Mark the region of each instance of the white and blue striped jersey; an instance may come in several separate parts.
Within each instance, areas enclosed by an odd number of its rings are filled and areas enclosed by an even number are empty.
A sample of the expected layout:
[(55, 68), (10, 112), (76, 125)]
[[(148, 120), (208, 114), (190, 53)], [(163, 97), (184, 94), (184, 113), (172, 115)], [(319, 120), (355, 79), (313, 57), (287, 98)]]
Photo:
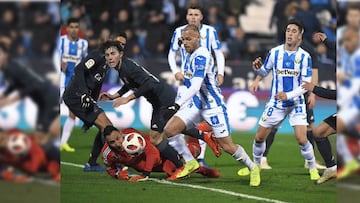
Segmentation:
[(349, 83), (346, 85), (348, 85), (346, 94), (352, 97), (351, 99), (352, 103), (358, 107), (359, 110), (360, 108), (360, 91), (359, 93), (360, 87), (360, 50), (359, 48), (351, 55), (350, 56), (350, 61), (349, 66), (351, 66), (347, 68), (349, 72), (348, 71), (349, 76), (348, 81), (345, 83)]
[(66, 87), (74, 73), (74, 69), (79, 62), (87, 55), (88, 51), (88, 44), (87, 40), (80, 38), (76, 41), (71, 41), (69, 40), (67, 35), (62, 35), (64, 36), (60, 36), (59, 41), (58, 47), (60, 52), (61, 60), (62, 61), (67, 63), (67, 65), (65, 73), (65, 85)]
[[(221, 43), (219, 40), (216, 30), (211, 26), (203, 24), (201, 24), (199, 32), (200, 32), (200, 45), (201, 47), (205, 47), (210, 53), (212, 50), (221, 52)], [(171, 41), (170, 46), (170, 53), (171, 51), (175, 52), (180, 51), (181, 71), (183, 74), (183, 63), (185, 62), (186, 58), (186, 51), (183, 45), (181, 43), (180, 45), (181, 35), (183, 31), (183, 29), (188, 25), (184, 25), (179, 27), (174, 31)], [(170, 66), (170, 67), (173, 73), (179, 72), (176, 65), (175, 58), (170, 57), (168, 58)], [(221, 59), (215, 54), (217, 58), (217, 61), (221, 61), (221, 64), (217, 63), (218, 65), (223, 67), (218, 67), (219, 71), (223, 74), (224, 64), (223, 54)]]
[[(270, 97), (268, 103), (274, 107), (279, 108), (283, 108), (292, 106), (296, 104), (300, 104), (304, 103), (304, 98), (303, 93), (307, 92), (301, 87), (302, 81), (311, 82), (312, 72), (312, 64), (311, 57), (308, 52), (299, 47), (296, 51), (289, 51), (285, 50), (285, 44), (276, 47), (270, 50), (266, 58), (264, 63), (261, 68), (256, 71), (264, 78), (271, 70), (273, 75)], [(287, 96), (288, 100), (284, 101), (278, 100), (274, 96), (280, 92), (285, 92)]]
[(210, 53), (205, 47), (200, 47), (191, 54), (187, 54), (185, 58), (184, 73), (184, 77), (185, 79), (184, 84), (188, 89), (181, 96), (181, 98), (176, 102), (181, 105), (185, 103), (191, 96), (194, 103), (199, 109), (209, 109), (220, 106), (223, 106), (224, 104), (223, 96), (220, 89), (217, 84), (216, 75), (213, 64), (214, 63)]

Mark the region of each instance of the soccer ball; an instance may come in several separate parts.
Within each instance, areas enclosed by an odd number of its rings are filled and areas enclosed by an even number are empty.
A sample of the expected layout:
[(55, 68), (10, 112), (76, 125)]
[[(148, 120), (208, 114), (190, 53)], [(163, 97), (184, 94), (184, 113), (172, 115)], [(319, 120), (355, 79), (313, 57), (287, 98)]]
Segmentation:
[(140, 155), (143, 151), (146, 145), (145, 139), (139, 134), (134, 132), (126, 135), (125, 134), (124, 140), (122, 144), (123, 147), (126, 152), (131, 155), (134, 156)]
[(21, 132), (13, 132), (13, 133), (9, 135), (9, 138), (7, 143), (7, 147), (8, 151), (14, 155), (26, 155), (29, 151), (31, 147), (31, 141), (29, 137), (23, 133)]

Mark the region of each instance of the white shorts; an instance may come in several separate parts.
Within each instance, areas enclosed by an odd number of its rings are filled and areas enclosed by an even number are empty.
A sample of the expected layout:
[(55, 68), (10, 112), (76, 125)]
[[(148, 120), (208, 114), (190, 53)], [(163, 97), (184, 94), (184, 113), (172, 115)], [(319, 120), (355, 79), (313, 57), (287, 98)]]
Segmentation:
[(185, 123), (187, 130), (195, 127), (204, 120), (208, 122), (212, 128), (215, 135), (215, 137), (219, 138), (229, 136), (231, 132), (227, 111), (225, 105), (221, 106), (211, 109), (200, 109), (195, 106), (193, 102), (189, 102), (187, 105), (183, 105), (180, 109), (175, 115), (181, 119)]
[(267, 104), (259, 122), (259, 126), (260, 125), (266, 128), (274, 127), (279, 125), (286, 118), (287, 114), (289, 118), (289, 122), (291, 126), (299, 125), (303, 125), (307, 126), (308, 125), (307, 121), (306, 106), (305, 104), (298, 104), (291, 107), (287, 107), (283, 109), (279, 109)]
[(359, 123), (360, 112), (358, 107), (355, 104), (351, 103), (346, 106), (342, 107), (337, 114), (337, 117), (341, 119), (344, 123), (346, 127), (351, 127), (349, 126), (355, 125), (358, 123)]

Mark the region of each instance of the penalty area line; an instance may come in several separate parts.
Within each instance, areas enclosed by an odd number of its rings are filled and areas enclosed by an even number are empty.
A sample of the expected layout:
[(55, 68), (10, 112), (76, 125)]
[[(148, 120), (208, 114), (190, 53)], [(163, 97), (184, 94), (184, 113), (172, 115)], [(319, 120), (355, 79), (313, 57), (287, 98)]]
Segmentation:
[[(286, 202), (278, 200), (266, 198), (240, 193), (229, 191), (222, 189), (213, 188), (190, 184), (182, 183), (178, 183), (170, 181), (169, 181), (162, 179), (150, 178), (147, 180), (151, 180), (151, 181), (163, 184), (173, 185), (178, 186), (191, 188), (205, 190), (229, 195), (234, 196), (240, 197), (248, 199), (256, 200), (265, 202), (282, 203), (289, 203), (287, 202)], [(80, 168), (83, 168), (83, 165), (67, 162), (65, 162), (61, 161), (61, 164), (64, 165), (72, 166)]]

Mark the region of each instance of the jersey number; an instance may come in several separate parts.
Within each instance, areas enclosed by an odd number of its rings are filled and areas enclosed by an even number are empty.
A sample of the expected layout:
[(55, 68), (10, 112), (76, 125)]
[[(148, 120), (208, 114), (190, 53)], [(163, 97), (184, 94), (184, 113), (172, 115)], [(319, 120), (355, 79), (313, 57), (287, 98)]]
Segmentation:
[(271, 107), (268, 109), (267, 116), (271, 116), (274, 109)]

